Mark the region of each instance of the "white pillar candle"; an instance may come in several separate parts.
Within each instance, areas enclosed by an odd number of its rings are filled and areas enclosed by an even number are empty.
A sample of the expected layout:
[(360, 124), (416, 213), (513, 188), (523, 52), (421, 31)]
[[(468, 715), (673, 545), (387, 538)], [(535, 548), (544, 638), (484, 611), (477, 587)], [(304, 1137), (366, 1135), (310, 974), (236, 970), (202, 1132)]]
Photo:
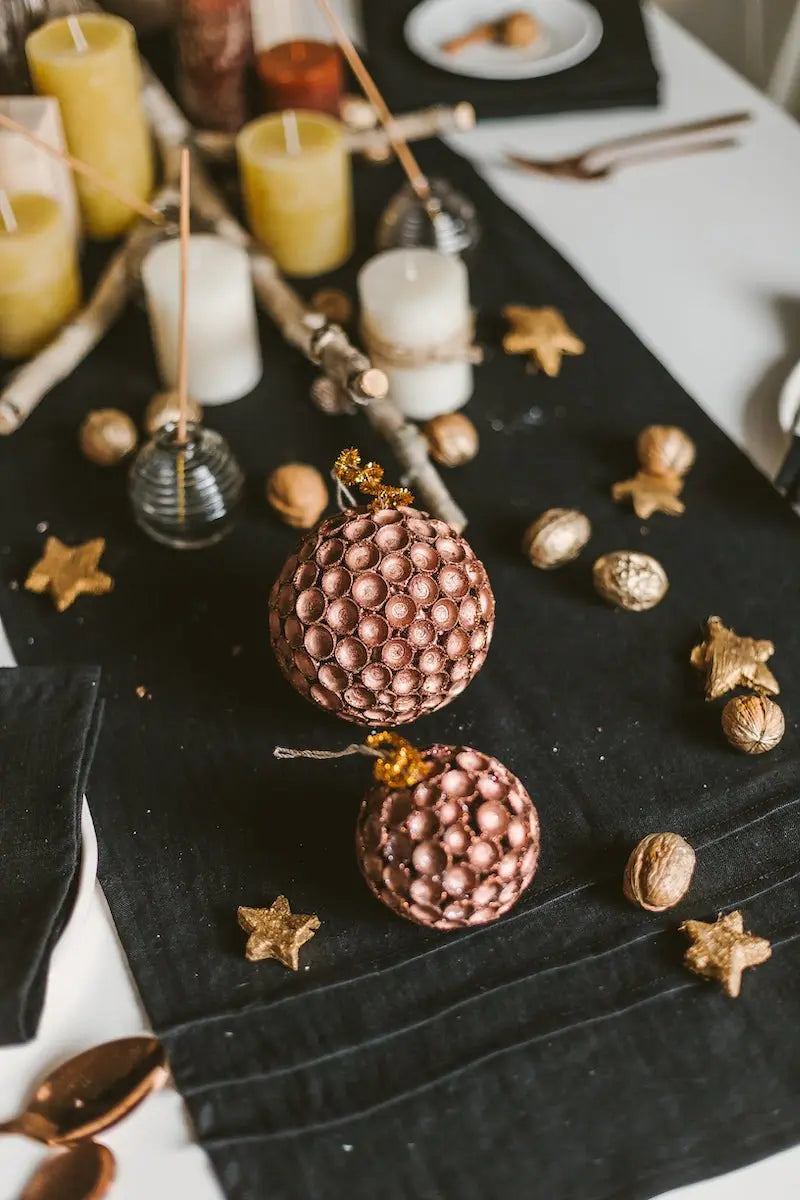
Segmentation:
[[(202, 405), (223, 404), (239, 398), (252, 390), (262, 376), (262, 363), (248, 254), (242, 248), (209, 233), (190, 236), (187, 287), (187, 312), (188, 394)], [(178, 336), (180, 297), (180, 244), (176, 238), (158, 244), (145, 256), (141, 272), (157, 361), (163, 384), (170, 389), (176, 387), (178, 374)]]
[(472, 368), (466, 353), (471, 341), (471, 318), (467, 269), (461, 260), (427, 248), (391, 249), (372, 258), (361, 270), (358, 279), (364, 341), (375, 365), (387, 372), (392, 399), (409, 418), (424, 420), (463, 407), (473, 391)]

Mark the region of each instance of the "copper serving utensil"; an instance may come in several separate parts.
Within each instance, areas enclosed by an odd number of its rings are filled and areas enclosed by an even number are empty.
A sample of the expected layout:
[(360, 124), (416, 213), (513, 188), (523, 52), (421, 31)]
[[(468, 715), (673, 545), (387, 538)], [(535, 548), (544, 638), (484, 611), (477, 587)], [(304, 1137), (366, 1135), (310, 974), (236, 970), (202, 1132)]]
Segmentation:
[(122, 1039), (98, 1045), (65, 1062), (49, 1074), (38, 1087), (24, 1111), (18, 1116), (0, 1125), (0, 1133), (22, 1134), (51, 1145), (74, 1143), (89, 1138), (116, 1123), (130, 1112), (151, 1092), (165, 1083), (169, 1074), (165, 1052), (157, 1037), (140, 1036)]
[(91, 1141), (87, 1141), (45, 1160), (30, 1179), (20, 1200), (100, 1200), (107, 1193), (116, 1173), (116, 1163), (113, 1154), (107, 1147)]
[[(676, 141), (700, 133), (707, 132), (750, 121), (751, 113), (739, 111), (610, 140), (597, 144), (577, 154), (558, 159), (540, 160), (514, 154), (506, 156), (508, 161), (529, 171), (564, 180), (589, 181), (606, 178), (620, 168), (644, 162), (685, 156), (738, 146), (739, 142), (734, 138)], [(642, 148), (651, 146), (657, 148), (640, 152)], [(676, 143), (662, 148), (659, 143)]]

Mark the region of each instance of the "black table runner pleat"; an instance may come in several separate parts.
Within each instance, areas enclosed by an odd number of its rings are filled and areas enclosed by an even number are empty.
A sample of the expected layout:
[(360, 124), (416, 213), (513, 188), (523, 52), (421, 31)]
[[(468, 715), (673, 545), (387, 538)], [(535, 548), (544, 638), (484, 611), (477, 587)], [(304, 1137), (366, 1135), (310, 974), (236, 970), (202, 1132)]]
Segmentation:
[(592, 0), (603, 21), (603, 37), (598, 47), (588, 58), (573, 67), (557, 73), (525, 79), (497, 80), (474, 78), (445, 71), (422, 60), (407, 46), (403, 25), (419, 0), (368, 0), (363, 6), (363, 22), (371, 66), (390, 106), (397, 112), (417, 108), (420, 102), (450, 104), (469, 98), (481, 119), (520, 116), (621, 107), (652, 106), (658, 102), (659, 75), (651, 55), (639, 0)]
[[(56, 615), (46, 599), (4, 589), (0, 611), (21, 662), (101, 661), (107, 712), (89, 797), (101, 841), (101, 877), (148, 1013), (169, 1047), (175, 1076), (228, 1195), (236, 1200), (336, 1198), (637, 1200), (792, 1144), (800, 1130), (800, 993), (800, 877), (797, 872), (799, 657), (794, 598), (800, 589), (800, 540), (796, 518), (763, 478), (550, 245), (500, 202), (466, 162), (439, 145), (424, 145), (420, 161), (474, 197), (486, 234), (471, 271), (482, 336), (493, 347), (467, 410), (482, 436), (479, 456), (446, 478), (470, 517), (469, 538), (491, 575), (499, 607), (495, 639), (484, 670), (455, 703), (409, 730), (416, 742), (455, 741), (493, 752), (526, 781), (544, 828), (541, 869), (517, 908), (497, 925), (448, 937), (405, 924), (372, 900), (353, 862), (353, 821), (370, 772), (365, 761), (275, 762), (275, 744), (337, 749), (352, 740), (352, 729), (302, 702), (280, 677), (268, 647), (266, 601), (271, 583), (298, 538), (274, 522), (263, 499), (263, 478), (282, 461), (297, 459), (325, 468), (346, 443), (394, 467), (362, 419), (322, 417), (305, 399), (312, 370), (264, 323), (265, 380), (250, 398), (206, 412), (207, 423), (224, 431), (249, 475), (248, 512), (229, 540), (201, 554), (174, 553), (148, 542), (131, 524), (121, 472), (102, 472), (79, 458), (74, 431), (86, 409), (114, 402), (138, 416), (155, 382), (144, 317), (135, 311), (1, 449), (4, 583), (21, 578), (39, 551), (38, 520), (68, 542), (104, 535), (115, 591)], [(773, 638), (788, 732), (778, 751), (759, 759), (735, 754), (721, 737), (719, 705), (706, 705), (687, 654), (713, 612), (747, 635)], [(649, 422), (678, 423), (697, 441), (698, 460), (686, 483), (686, 516), (642, 521), (610, 500), (610, 484), (633, 473), (635, 434)], [(678, 922), (740, 904), (753, 931), (773, 939), (774, 957), (746, 978), (737, 1002), (684, 971)], [(625, 904), (619, 883), (627, 852), (645, 832), (681, 831), (698, 849), (698, 869), (690, 896), (675, 912), (651, 917)], [(508, 302), (557, 305), (588, 346), (555, 380), (527, 374), (522, 360), (499, 352), (500, 310)], [(273, 962), (248, 964), (235, 906), (268, 904), (280, 891), (323, 922), (294, 976)], [(594, 596), (592, 558), (619, 548), (644, 549), (662, 560), (672, 584), (662, 604), (644, 615), (614, 611)], [(574, 504), (590, 516), (595, 533), (583, 557), (557, 573), (535, 572), (518, 550), (522, 529), (542, 508)], [(350, 289), (398, 173), (357, 168), (359, 246), (354, 262), (327, 280)]]
[(51, 954), (72, 912), (81, 861), (81, 818), (82, 800), (94, 751), (101, 710), (97, 668), (0, 668), (0, 1045), (26, 1041), (35, 1036), (41, 1014)]

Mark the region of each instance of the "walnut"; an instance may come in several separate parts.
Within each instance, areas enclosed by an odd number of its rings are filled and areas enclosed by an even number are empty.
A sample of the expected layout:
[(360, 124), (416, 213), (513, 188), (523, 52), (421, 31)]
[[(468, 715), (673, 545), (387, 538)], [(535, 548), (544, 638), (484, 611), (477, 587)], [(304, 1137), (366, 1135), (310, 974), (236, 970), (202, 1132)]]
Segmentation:
[(690, 844), (680, 835), (673, 833), (650, 834), (639, 842), (628, 859), (623, 880), (623, 891), (629, 901), (648, 911), (659, 912), (675, 906), (685, 895), (689, 888), (695, 868), (695, 853)]
[[(143, 424), (147, 433), (152, 436), (169, 423), (177, 423), (179, 416), (179, 404), (177, 391), (171, 390), (157, 393), (150, 399), (144, 413)], [(197, 423), (202, 421), (202, 409), (196, 401), (189, 397), (187, 401), (187, 416), (190, 421)]]
[(610, 603), (631, 611), (645, 611), (657, 605), (663, 598), (670, 585), (663, 567), (655, 558), (642, 553), (631, 551), (617, 551), (602, 556), (594, 563), (593, 578), (595, 587), (599, 594)]
[(79, 442), (80, 448), (85, 457), (98, 465), (105, 466), (115, 465), (135, 450), (138, 439), (136, 427), (130, 417), (122, 411), (111, 408), (90, 411), (81, 425), (79, 432)]
[(266, 487), (266, 496), (269, 503), (285, 523), (295, 528), (308, 529), (315, 525), (328, 503), (328, 490), (324, 479), (317, 469), (307, 464), (299, 463), (288, 463), (276, 468), (268, 479)]
[(479, 439), (477, 431), (470, 419), (461, 413), (450, 413), (436, 417), (426, 423), (423, 430), (431, 455), (440, 466), (455, 467), (465, 464), (476, 456), (479, 446)]
[(760, 754), (770, 751), (780, 743), (785, 731), (784, 715), (778, 704), (761, 694), (739, 695), (728, 701), (722, 711), (721, 722), (724, 735), (732, 746), (748, 754)]
[(695, 460), (696, 451), (694, 442), (683, 430), (675, 426), (652, 425), (643, 429), (639, 434), (636, 445), (637, 456), (643, 471), (653, 475), (672, 475), (683, 476), (689, 471)]
[(546, 570), (558, 567), (576, 558), (591, 537), (592, 529), (589, 519), (577, 509), (552, 508), (544, 511), (523, 535), (522, 549), (534, 567)]
[(328, 320), (341, 325), (346, 324), (352, 316), (353, 306), (349, 296), (341, 289), (330, 287), (326, 287), (317, 290), (311, 298), (311, 307), (318, 312), (322, 313)]

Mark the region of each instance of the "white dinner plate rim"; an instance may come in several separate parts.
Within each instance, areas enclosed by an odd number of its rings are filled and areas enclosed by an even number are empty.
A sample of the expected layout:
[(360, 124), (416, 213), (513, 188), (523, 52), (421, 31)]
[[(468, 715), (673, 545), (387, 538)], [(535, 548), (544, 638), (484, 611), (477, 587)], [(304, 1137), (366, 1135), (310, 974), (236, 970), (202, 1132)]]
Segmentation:
[(412, 53), (430, 65), (455, 75), (499, 82), (541, 77), (558, 73), (584, 62), (599, 46), (603, 36), (603, 21), (597, 9), (586, 0), (557, 0), (583, 12), (586, 23), (584, 34), (578, 42), (557, 54), (546, 54), (540, 58), (519, 63), (516, 69), (510, 63), (501, 71), (487, 71), (485, 66), (466, 64), (429, 46), (418, 34), (418, 26), (432, 7), (451, 2), (453, 0), (421, 0), (408, 15), (404, 23), (404, 38)]

